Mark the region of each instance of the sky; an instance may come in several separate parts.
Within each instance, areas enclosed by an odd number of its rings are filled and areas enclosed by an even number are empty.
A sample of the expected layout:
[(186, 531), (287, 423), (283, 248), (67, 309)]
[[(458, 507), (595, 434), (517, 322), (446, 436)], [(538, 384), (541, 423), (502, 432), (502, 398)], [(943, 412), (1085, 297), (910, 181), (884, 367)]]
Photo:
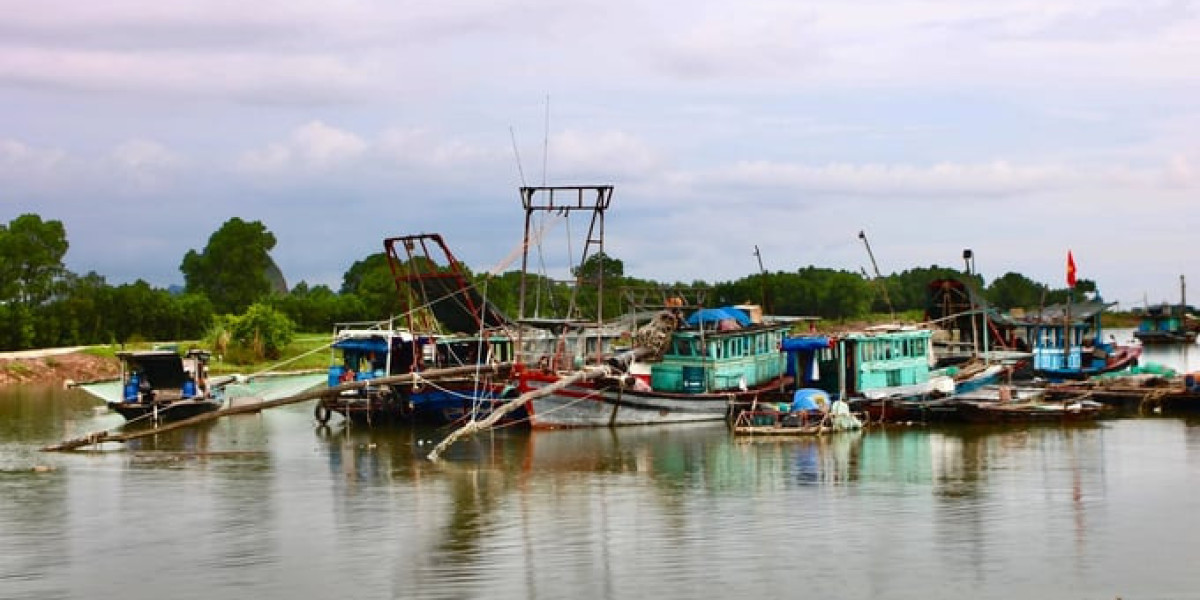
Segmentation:
[[(29, 212), (64, 222), (70, 246), (65, 263), (74, 273), (98, 272), (114, 285), (141, 279), (160, 287), (183, 283), (179, 263), (231, 217), (261, 221), (278, 239), (272, 254), (289, 282), (340, 286), (343, 272), (394, 236), (440, 232), (458, 258), (475, 271), (517, 270), (525, 217), (518, 189), (524, 185), (614, 185), (613, 199), (604, 219), (604, 248), (631, 276), (664, 282), (729, 281), (755, 273), (814, 267), (874, 272), (859, 232), (864, 231), (882, 275), (933, 265), (961, 268), (966, 247), (987, 283), (1011, 271), (1063, 288), (1067, 251), (1072, 251), (1080, 278), (1095, 280), (1104, 298), (1126, 307), (1179, 299), (1181, 274), (1200, 292), (1195, 238), (1200, 218), (1200, 2), (1072, 0), (638, 1), (447, 0), (442, 2), (271, 0), (0, 1), (0, 223)], [(541, 243), (531, 249), (531, 264), (556, 277), (580, 254), (588, 218), (537, 215)]]

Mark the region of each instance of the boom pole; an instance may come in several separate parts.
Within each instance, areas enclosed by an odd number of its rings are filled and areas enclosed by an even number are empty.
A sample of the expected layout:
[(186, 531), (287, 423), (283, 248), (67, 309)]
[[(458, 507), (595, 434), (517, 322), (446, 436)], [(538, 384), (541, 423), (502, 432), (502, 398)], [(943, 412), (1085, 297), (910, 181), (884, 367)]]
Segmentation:
[(871, 248), (864, 231), (860, 230), (858, 237), (863, 241), (869, 256), (874, 272), (875, 278), (878, 283), (892, 319), (894, 320), (895, 316), (893, 307), (888, 294), (885, 282), (883, 281)]

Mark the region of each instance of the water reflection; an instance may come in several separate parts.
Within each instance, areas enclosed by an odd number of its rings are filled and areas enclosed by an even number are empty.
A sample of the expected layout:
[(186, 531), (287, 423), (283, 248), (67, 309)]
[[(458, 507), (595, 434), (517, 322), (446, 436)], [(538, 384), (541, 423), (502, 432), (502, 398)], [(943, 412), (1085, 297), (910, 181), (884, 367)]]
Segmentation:
[[(72, 396), (49, 390), (41, 396), (0, 394), (0, 492), (7, 501), (0, 515), (0, 596), (21, 598), (164, 597), (373, 597), (440, 598), (796, 596), (798, 572), (831, 574), (804, 579), (804, 593), (819, 597), (1053, 597), (1182, 596), (1189, 593), (1191, 566), (1200, 560), (1200, 550), (1179, 532), (1200, 509), (1200, 497), (1191, 490), (1200, 473), (1200, 420), (1132, 419), (1069, 427), (949, 428), (900, 427), (792, 440), (741, 440), (720, 425), (538, 432), (502, 430), (456, 444), (437, 465), (423, 458), (446, 431), (417, 428), (317, 428), (305, 404), (219, 421), (206, 428), (169, 433), (100, 452), (45, 456), (35, 450), (45, 443), (121, 423)], [(1129, 556), (1152, 556), (1155, 561), (1129, 561)], [(56, 470), (34, 472), (40, 463)]]

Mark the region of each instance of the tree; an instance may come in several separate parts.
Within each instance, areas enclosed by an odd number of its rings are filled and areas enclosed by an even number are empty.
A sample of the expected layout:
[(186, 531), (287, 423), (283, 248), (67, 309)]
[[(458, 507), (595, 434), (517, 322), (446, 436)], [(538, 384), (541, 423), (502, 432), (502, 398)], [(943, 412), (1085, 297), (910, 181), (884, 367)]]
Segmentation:
[(343, 276), (342, 294), (351, 294), (358, 297), (366, 308), (365, 314), (359, 315), (357, 320), (374, 319), (383, 320), (397, 314), (402, 308), (402, 304), (387, 257), (382, 251), (371, 255), (362, 260), (355, 262)]
[(55, 284), (65, 272), (62, 260), (69, 247), (63, 225), (58, 220), (43, 221), (40, 216), (33, 214), (24, 214), (11, 221), (7, 227), (0, 225), (0, 301), (13, 301), (28, 307), (40, 305), (52, 297)]
[(257, 303), (250, 306), (244, 314), (229, 318), (227, 326), (234, 344), (249, 352), (257, 359), (265, 358), (276, 359), (280, 357), (284, 348), (290, 343), (294, 336), (295, 328), (293, 323), (286, 315), (266, 304)]
[(989, 301), (997, 308), (1001, 310), (1008, 310), (1014, 308), (1035, 308), (1050, 300), (1046, 297), (1047, 289), (1045, 285), (1037, 283), (1020, 274), (1013, 272), (1009, 272), (994, 281), (987, 288), (986, 295)]
[(276, 237), (259, 221), (247, 222), (235, 217), (225, 222), (222, 227), (211, 235), (203, 253), (189, 250), (183, 259), (180, 268), (185, 278), (186, 291), (206, 295), (219, 313), (239, 313), (272, 291), (272, 283), (268, 273), (274, 264), (269, 255), (276, 243)]

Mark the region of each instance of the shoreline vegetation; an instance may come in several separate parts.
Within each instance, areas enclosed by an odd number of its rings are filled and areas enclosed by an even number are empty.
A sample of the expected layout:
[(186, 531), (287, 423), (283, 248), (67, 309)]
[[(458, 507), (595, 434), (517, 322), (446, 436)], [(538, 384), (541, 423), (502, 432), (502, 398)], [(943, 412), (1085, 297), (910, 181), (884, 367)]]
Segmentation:
[[(142, 342), (133, 344), (92, 346), (66, 352), (57, 352), (53, 349), (33, 350), (0, 354), (0, 387), (15, 385), (53, 385), (60, 386), (117, 378), (120, 374), (120, 362), (115, 355), (119, 351), (131, 351), (170, 348), (185, 350), (191, 348), (203, 348), (203, 344), (196, 341)], [(226, 361), (222, 355), (215, 352), (208, 371), (214, 375), (239, 373), (244, 374), (322, 370), (328, 368), (330, 337), (323, 334), (303, 334), (298, 336), (284, 349), (281, 360), (267, 360), (250, 363), (237, 363)]]
[[(122, 346), (113, 345), (91, 346), (71, 351), (37, 350), (0, 354), (0, 387), (15, 385), (65, 385), (116, 378), (120, 373), (120, 364), (115, 353), (121, 350), (146, 350), (163, 347), (183, 349), (205, 347), (198, 341), (159, 342), (144, 342)], [(248, 363), (237, 363), (226, 361), (224, 356), (215, 352), (210, 367), (211, 374), (283, 372), (322, 370), (328, 367), (330, 355), (327, 349), (331, 340), (328, 335), (317, 333), (299, 334), (280, 354), (285, 358)], [(919, 315), (912, 311), (898, 315), (877, 314), (864, 319), (837, 322), (817, 321), (812, 332), (805, 326), (798, 327), (795, 333), (821, 333), (830, 334), (871, 325), (893, 322), (908, 323), (919, 323)], [(1103, 316), (1103, 327), (1108, 328), (1124, 328), (1137, 327), (1138, 316), (1120, 313), (1108, 313)]]

